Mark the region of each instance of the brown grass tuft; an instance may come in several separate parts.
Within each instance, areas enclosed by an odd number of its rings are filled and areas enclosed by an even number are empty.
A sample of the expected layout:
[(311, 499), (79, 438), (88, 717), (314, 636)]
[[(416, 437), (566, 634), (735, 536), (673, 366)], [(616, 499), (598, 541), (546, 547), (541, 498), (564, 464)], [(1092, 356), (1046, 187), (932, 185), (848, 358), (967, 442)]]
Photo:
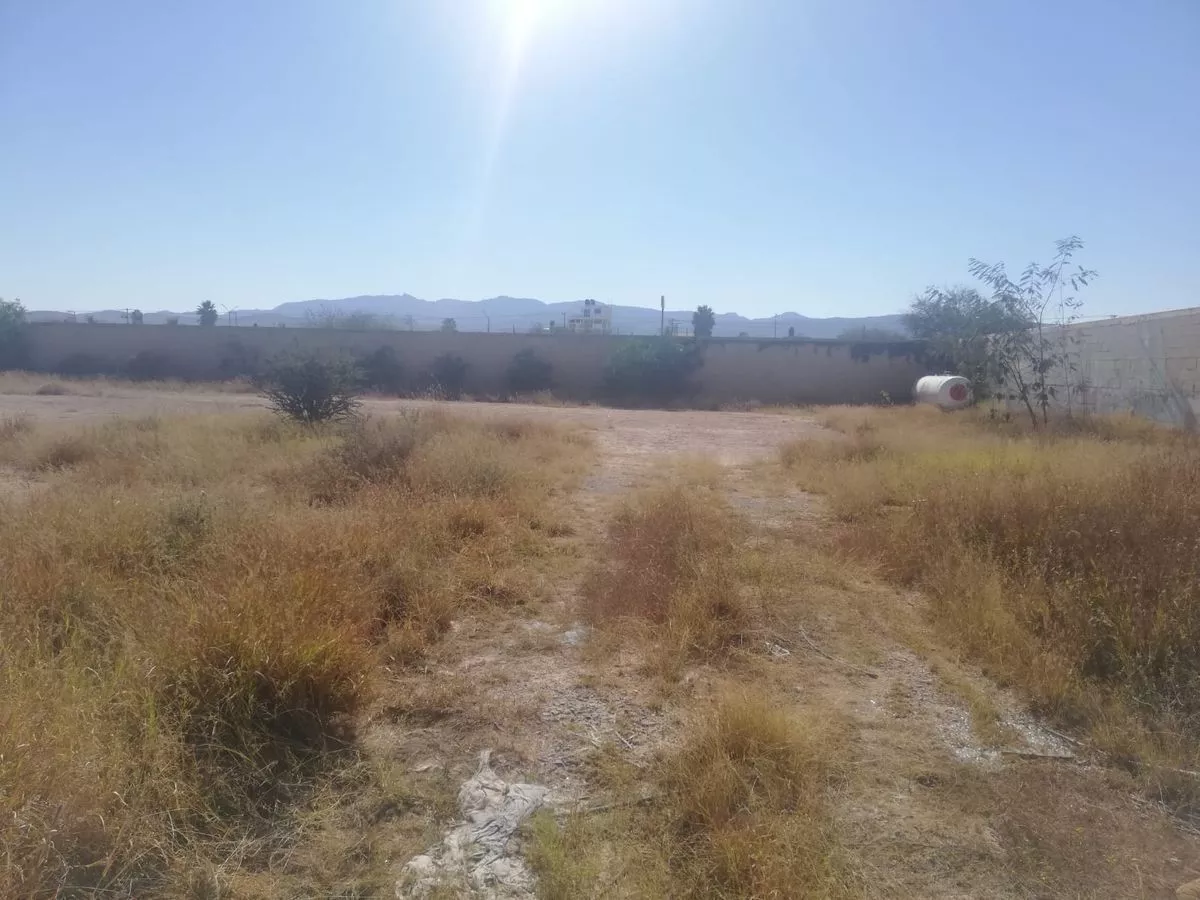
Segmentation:
[(688, 886), (680, 895), (706, 897), (777, 897), (800, 894), (809, 897), (846, 896), (847, 887), (834, 855), (836, 843), (827, 808), (827, 794), (846, 771), (845, 730), (828, 718), (789, 708), (743, 690), (720, 696), (713, 709), (696, 724), (680, 751), (665, 762), (663, 777), (676, 849), (670, 866)]
[(668, 669), (676, 670), (689, 656), (702, 658), (724, 651), (740, 641), (751, 617), (741, 592), (736, 573), (736, 554), (741, 528), (719, 493), (677, 485), (647, 490), (638, 495), (619, 513), (609, 530), (608, 564), (600, 567), (583, 587), (583, 613), (590, 622), (618, 626), (623, 623), (650, 625)]

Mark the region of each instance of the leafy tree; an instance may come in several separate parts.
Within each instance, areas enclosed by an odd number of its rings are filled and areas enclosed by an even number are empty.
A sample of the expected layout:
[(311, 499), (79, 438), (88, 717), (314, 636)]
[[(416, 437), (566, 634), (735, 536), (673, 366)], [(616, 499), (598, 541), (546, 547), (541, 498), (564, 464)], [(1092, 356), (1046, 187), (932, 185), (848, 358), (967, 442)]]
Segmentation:
[(856, 326), (843, 330), (836, 339), (847, 341), (874, 341), (883, 342), (904, 341), (909, 339), (906, 334), (892, 329), (878, 327)]
[[(1075, 319), (1075, 311), (1082, 305), (1075, 292), (1095, 278), (1098, 272), (1073, 264), (1074, 255), (1083, 248), (1083, 241), (1075, 235), (1056, 241), (1056, 252), (1048, 266), (1030, 262), (1016, 282), (1010, 280), (1003, 263), (988, 264), (973, 258), (968, 262), (969, 271), (992, 289), (992, 302), (1010, 313), (1011, 318), (1024, 320), (1028, 327), (997, 332), (989, 343), (1000, 372), (1000, 383), (1013, 391), (1026, 408), (1035, 427), (1040, 413), (1042, 423), (1047, 424), (1049, 405), (1058, 392), (1050, 377), (1054, 371), (1061, 370), (1069, 398), (1069, 374), (1072, 368), (1068, 350), (1065, 326)], [(1047, 321), (1050, 310), (1057, 311), (1057, 323)], [(1055, 323), (1059, 326), (1054, 338), (1048, 331)]]
[(144, 316), (141, 310), (135, 308), (130, 314), (130, 323), (134, 325), (142, 325), (144, 322)]
[(665, 404), (686, 396), (690, 389), (690, 377), (703, 363), (702, 347), (694, 341), (675, 339), (668, 337), (634, 339), (621, 346), (609, 361), (605, 375), (605, 388), (613, 399), (626, 403), (649, 402), (653, 404)]
[(692, 317), (693, 332), (696, 337), (702, 337), (707, 338), (712, 336), (715, 325), (715, 315), (711, 307), (707, 305), (702, 305), (697, 308)]
[(26, 311), (19, 298), (7, 302), (0, 297), (0, 369), (20, 368), (25, 363), (27, 350), (26, 335)]
[(984, 298), (976, 289), (963, 286), (940, 288), (930, 286), (920, 297), (914, 300), (904, 319), (905, 325), (913, 337), (927, 342), (935, 366), (967, 378), (973, 383), (976, 396), (987, 397), (1001, 381), (1001, 372), (990, 342), (993, 334), (1026, 330), (1030, 323), (1001, 304)]
[(322, 359), (315, 356), (283, 355), (269, 362), (259, 381), (260, 389), (270, 408), (282, 416), (304, 424), (350, 419), (357, 413), (360, 403), (354, 393), (357, 377), (354, 367), (343, 361)]
[(455, 318), (444, 318), (441, 323), (440, 330), (446, 333), (452, 333), (457, 332), (457, 324)]
[(201, 326), (216, 326), (219, 315), (216, 305), (210, 300), (205, 300), (197, 308), (196, 312)]
[(1003, 263), (989, 264), (971, 258), (968, 270), (992, 290), (988, 298), (972, 288), (960, 287), (945, 289), (932, 287), (913, 302), (904, 323), (915, 338), (927, 340), (938, 364), (970, 379), (981, 397), (997, 388), (1024, 405), (1035, 427), (1048, 421), (1048, 407), (1058, 391), (1051, 381), (1052, 372), (1060, 369), (1067, 377), (1071, 366), (1062, 328), (1053, 339), (1048, 329), (1055, 323), (1047, 321), (1049, 312), (1056, 309), (1059, 326), (1068, 324), (1079, 305), (1074, 293), (1097, 275), (1094, 271), (1071, 266), (1073, 256), (1084, 244), (1075, 236), (1056, 242), (1056, 254), (1049, 265), (1029, 264), (1015, 283), (1009, 278)]
[(795, 326), (789, 326), (788, 331), (788, 338), (795, 338)]

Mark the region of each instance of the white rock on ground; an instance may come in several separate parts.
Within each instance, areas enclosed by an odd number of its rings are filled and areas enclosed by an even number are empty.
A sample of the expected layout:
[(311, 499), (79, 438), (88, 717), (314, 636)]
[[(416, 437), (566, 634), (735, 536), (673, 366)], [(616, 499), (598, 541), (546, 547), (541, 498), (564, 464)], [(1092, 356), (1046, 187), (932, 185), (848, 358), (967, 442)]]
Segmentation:
[(506, 783), (490, 767), (490, 749), (480, 753), (479, 769), (459, 788), (458, 803), (463, 820), (448, 832), (440, 845), (410, 860), (404, 867), (396, 887), (396, 895), (399, 900), (419, 900), (429, 896), (437, 887), (454, 887), (486, 900), (526, 900), (535, 896), (535, 877), (517, 850), (515, 836), (522, 823), (547, 802), (549, 788), (539, 785)]

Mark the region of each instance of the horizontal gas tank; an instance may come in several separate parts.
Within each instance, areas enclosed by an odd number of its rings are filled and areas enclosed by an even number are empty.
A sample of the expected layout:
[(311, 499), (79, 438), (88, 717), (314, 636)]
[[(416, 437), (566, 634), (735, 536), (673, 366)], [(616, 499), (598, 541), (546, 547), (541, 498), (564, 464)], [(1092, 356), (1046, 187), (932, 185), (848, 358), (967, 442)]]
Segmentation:
[(914, 388), (914, 402), (933, 404), (944, 410), (957, 410), (968, 406), (973, 402), (971, 383), (964, 377), (953, 375), (930, 375), (919, 378)]

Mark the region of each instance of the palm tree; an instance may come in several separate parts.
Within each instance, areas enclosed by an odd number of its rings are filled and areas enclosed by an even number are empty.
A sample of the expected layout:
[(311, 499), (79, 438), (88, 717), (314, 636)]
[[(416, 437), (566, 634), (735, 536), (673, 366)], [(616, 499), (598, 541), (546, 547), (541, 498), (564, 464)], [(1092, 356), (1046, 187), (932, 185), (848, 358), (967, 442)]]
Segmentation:
[(196, 311), (199, 318), (199, 324), (203, 326), (216, 326), (219, 315), (216, 305), (210, 300), (206, 300), (199, 305)]

